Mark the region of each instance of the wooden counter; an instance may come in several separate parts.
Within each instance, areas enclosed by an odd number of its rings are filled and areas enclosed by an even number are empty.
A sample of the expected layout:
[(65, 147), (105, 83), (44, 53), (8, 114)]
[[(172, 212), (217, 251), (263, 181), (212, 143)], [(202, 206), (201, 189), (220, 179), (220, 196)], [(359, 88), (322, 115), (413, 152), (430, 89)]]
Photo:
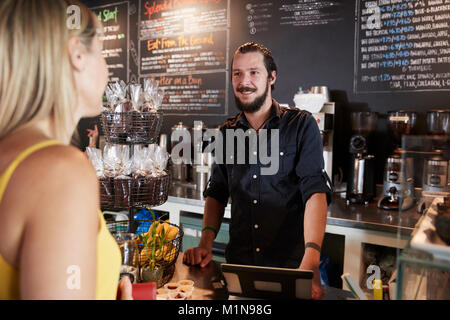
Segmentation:
[(220, 263), (212, 260), (208, 265), (203, 268), (199, 266), (190, 266), (183, 264), (183, 253), (180, 251), (175, 267), (174, 275), (170, 282), (177, 282), (181, 280), (190, 280), (194, 281), (194, 290), (191, 299), (194, 300), (228, 300), (228, 295), (227, 290), (220, 284), (221, 274)]

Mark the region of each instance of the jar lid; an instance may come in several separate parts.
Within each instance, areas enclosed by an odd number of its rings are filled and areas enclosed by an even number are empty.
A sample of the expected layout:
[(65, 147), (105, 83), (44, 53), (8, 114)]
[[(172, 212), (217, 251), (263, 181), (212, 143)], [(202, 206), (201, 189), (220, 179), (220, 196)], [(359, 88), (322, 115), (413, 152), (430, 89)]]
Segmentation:
[(179, 124), (173, 126), (172, 129), (172, 131), (179, 130), (186, 130), (190, 129), (181, 122), (177, 123)]

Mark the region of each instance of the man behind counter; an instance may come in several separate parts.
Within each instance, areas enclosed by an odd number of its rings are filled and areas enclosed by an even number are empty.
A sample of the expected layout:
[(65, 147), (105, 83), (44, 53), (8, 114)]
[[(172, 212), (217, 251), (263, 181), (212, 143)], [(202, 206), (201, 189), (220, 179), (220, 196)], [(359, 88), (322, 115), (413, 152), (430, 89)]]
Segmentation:
[(231, 196), (231, 211), (230, 240), (226, 250), (226, 259), (228, 263), (275, 267), (296, 268), (314, 271), (312, 294), (312, 299), (321, 299), (323, 295), (319, 274), (320, 251), (326, 226), (327, 208), (331, 198), (331, 191), (327, 184), (327, 176), (324, 170), (323, 148), (318, 126), (310, 113), (294, 108), (280, 107), (272, 97), (272, 93), (277, 76), (277, 67), (269, 50), (258, 43), (246, 43), (236, 50), (232, 65), (232, 82), (237, 106), (242, 112), (226, 121), (221, 127), (222, 134), (228, 129), (256, 130), (259, 139), (261, 130), (279, 129), (279, 171), (273, 175), (261, 175), (262, 164), (213, 164), (210, 182), (204, 194), (206, 198), (201, 239), (198, 247), (186, 250), (184, 260), (185, 264), (206, 266), (211, 260), (213, 242), (220, 227), (229, 196)]

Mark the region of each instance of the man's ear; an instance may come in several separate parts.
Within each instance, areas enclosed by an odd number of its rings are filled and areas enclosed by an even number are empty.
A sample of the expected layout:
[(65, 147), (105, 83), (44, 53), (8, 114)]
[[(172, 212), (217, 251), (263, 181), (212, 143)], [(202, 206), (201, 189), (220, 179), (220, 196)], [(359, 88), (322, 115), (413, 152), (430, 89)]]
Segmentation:
[(270, 78), (270, 85), (273, 85), (276, 81), (277, 76), (276, 71), (272, 71)]
[(69, 57), (72, 68), (79, 72), (84, 71), (86, 62), (85, 57), (85, 52), (86, 50), (84, 46), (81, 42), (79, 38), (79, 37), (74, 36), (69, 38), (68, 45), (68, 49)]

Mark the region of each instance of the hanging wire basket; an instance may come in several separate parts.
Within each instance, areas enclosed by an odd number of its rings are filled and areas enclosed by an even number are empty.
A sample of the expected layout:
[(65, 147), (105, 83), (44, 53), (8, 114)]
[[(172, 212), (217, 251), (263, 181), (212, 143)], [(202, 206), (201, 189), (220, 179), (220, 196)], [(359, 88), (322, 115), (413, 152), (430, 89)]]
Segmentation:
[[(170, 281), (174, 274), (175, 268), (175, 264), (178, 258), (182, 245), (182, 241), (184, 234), (183, 230), (177, 225), (166, 222), (163, 223), (166, 224), (171, 228), (176, 228), (177, 230), (176, 236), (171, 240), (164, 242), (163, 246), (156, 245), (154, 249), (156, 253), (156, 259), (155, 263), (162, 271), (162, 277), (157, 281), (157, 286), (160, 287)], [(149, 220), (127, 220), (123, 221), (107, 222), (107, 227), (116, 240), (123, 233), (131, 233), (137, 235), (142, 235), (148, 232), (153, 222)], [(137, 245), (138, 251), (133, 262), (140, 270), (149, 263), (151, 258), (151, 251), (153, 250), (153, 246), (145, 248), (143, 244), (138, 241)]]
[(163, 112), (159, 110), (155, 112), (140, 112), (136, 111), (122, 112), (103, 112), (101, 115), (101, 121), (104, 134), (108, 143), (119, 144), (151, 144), (156, 142), (160, 132), (163, 120)]
[(126, 209), (130, 207), (144, 207), (148, 206), (152, 207), (162, 205), (167, 201), (169, 192), (171, 178), (169, 172), (165, 171), (166, 175), (133, 178), (129, 177), (119, 178), (105, 177), (99, 178), (100, 190), (100, 202), (102, 210), (113, 209)]

